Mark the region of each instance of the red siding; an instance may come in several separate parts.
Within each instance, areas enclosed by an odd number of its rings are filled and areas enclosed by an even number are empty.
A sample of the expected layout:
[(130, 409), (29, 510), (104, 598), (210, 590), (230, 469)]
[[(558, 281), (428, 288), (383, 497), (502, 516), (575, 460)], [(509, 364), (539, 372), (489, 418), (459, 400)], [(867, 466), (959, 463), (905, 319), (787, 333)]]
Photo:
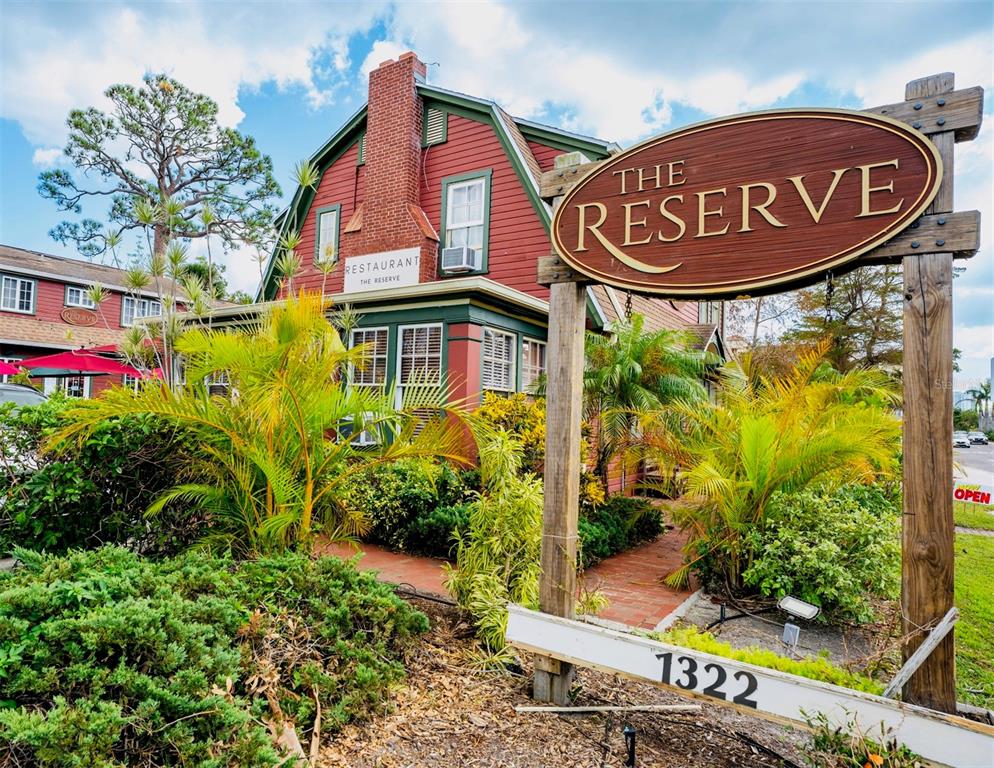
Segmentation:
[(535, 282), (537, 258), (549, 254), (551, 247), (547, 232), (530, 201), (520, 179), (507, 157), (492, 127), (481, 122), (449, 114), (447, 142), (431, 147), (427, 152), (421, 191), (421, 206), (437, 231), (441, 225), (441, 181), (446, 176), (488, 168), (492, 169), (489, 232), (488, 278), (546, 300), (549, 291)]
[[(60, 314), (65, 307), (66, 286), (74, 286), (89, 287), (86, 282), (69, 280), (62, 282), (40, 278), (30, 278), (36, 281), (35, 312), (30, 314), (0, 310), (0, 315), (24, 318), (30, 318), (43, 321), (64, 323), (67, 331), (77, 327), (64, 322)], [(122, 294), (108, 290), (107, 297), (95, 311), (98, 318), (96, 327), (117, 330), (121, 328)]]
[(539, 164), (542, 171), (553, 169), (555, 157), (561, 154), (565, 154), (565, 151), (536, 142), (532, 141), (528, 141), (528, 145)]
[(342, 291), (344, 278), (342, 261), (356, 235), (342, 233), (363, 198), (365, 166), (357, 166), (358, 142), (352, 146), (322, 174), (315, 197), (300, 226), (301, 242), (298, 251), (301, 255), (303, 268), (293, 287), (295, 292), (302, 288), (320, 291), (324, 277), (313, 268), (316, 243), (316, 211), (322, 207), (338, 204), (342, 205), (339, 226), (339, 263), (337, 269), (327, 278), (326, 293), (338, 293)]

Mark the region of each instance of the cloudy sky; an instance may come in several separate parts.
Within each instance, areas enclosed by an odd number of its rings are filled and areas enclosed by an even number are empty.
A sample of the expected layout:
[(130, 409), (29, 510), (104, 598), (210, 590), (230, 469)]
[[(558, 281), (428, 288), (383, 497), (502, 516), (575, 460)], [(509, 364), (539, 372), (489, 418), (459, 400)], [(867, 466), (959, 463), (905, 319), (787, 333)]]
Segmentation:
[[(101, 92), (113, 82), (138, 82), (144, 72), (165, 72), (218, 101), (223, 122), (252, 135), (273, 160), (286, 197), (293, 163), (311, 154), (365, 99), (366, 73), (379, 62), (411, 48), (429, 65), (430, 82), (497, 101), (514, 114), (618, 141), (622, 145), (708, 117), (766, 107), (806, 106), (865, 107), (901, 100), (906, 81), (941, 71), (955, 71), (958, 87), (980, 85), (987, 89), (985, 124), (978, 141), (957, 145), (956, 209), (983, 211), (983, 248), (955, 283), (955, 343), (964, 353), (957, 389), (986, 377), (994, 350), (994, 173), (994, 5), (990, 2), (763, 3), (725, 2), (525, 2), (421, 3), (237, 2), (48, 3), (0, 1), (0, 243), (74, 256), (46, 234), (62, 217), (34, 191), (38, 172), (58, 162), (70, 108), (105, 105)], [(232, 286), (255, 293), (259, 267), (245, 255), (230, 255), (227, 272)], [(102, 209), (84, 211), (99, 218)]]

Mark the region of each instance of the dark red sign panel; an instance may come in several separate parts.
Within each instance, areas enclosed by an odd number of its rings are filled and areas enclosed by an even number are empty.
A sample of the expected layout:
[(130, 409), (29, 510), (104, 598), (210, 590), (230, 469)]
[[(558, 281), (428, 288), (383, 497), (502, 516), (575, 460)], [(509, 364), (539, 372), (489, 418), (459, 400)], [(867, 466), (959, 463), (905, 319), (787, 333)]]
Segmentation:
[(606, 161), (574, 186), (558, 207), (553, 223), (553, 242), (561, 257), (577, 270), (606, 284), (673, 297), (727, 297), (762, 293), (818, 281), (827, 273), (890, 239), (920, 216), (936, 194), (943, 170), (935, 145), (908, 126), (885, 117), (839, 110), (802, 109), (754, 113), (696, 124), (649, 140)]

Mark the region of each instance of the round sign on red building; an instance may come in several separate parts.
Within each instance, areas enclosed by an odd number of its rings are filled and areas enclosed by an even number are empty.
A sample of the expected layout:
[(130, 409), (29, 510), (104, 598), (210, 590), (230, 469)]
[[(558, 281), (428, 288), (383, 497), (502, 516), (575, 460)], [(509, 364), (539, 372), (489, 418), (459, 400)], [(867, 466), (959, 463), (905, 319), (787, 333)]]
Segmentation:
[(696, 124), (653, 138), (605, 161), (572, 188), (556, 210), (552, 230), (553, 242), (561, 258), (576, 270), (602, 283), (677, 298), (707, 297), (722, 298), (767, 293), (812, 282), (892, 238), (921, 215), (937, 193), (942, 176), (942, 163), (936, 147), (924, 136), (891, 118), (844, 110), (796, 109), (753, 113)]

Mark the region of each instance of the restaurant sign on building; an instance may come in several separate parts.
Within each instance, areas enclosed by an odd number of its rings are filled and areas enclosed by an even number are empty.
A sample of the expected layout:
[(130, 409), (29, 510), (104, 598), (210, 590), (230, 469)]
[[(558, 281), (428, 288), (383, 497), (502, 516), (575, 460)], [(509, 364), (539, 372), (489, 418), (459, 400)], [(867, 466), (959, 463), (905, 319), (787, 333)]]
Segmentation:
[(345, 258), (344, 292), (358, 292), (386, 288), (416, 285), (419, 281), (420, 259), (420, 250), (416, 248), (409, 248), (380, 253)]

